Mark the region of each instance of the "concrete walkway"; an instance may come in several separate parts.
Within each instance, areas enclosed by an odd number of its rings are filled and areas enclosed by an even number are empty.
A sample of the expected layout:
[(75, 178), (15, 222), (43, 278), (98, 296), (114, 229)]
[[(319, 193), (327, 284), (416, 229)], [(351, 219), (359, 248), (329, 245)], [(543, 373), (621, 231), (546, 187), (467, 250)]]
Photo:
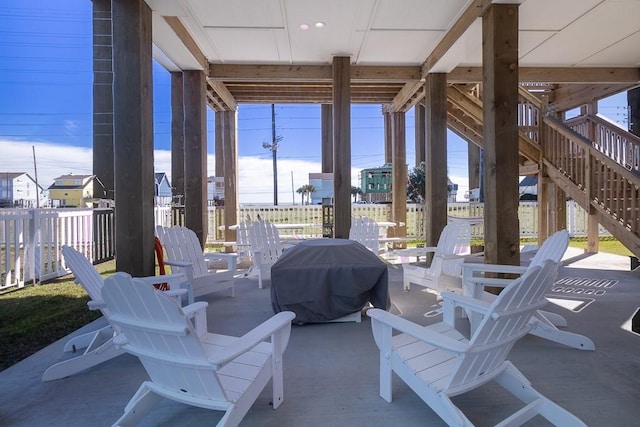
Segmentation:
[[(565, 315), (569, 330), (590, 337), (596, 345), (596, 351), (579, 351), (529, 335), (517, 343), (509, 358), (530, 380), (536, 388), (592, 426), (637, 426), (640, 413), (640, 336), (623, 328), (640, 305), (640, 271), (629, 272), (629, 258), (602, 254), (586, 256), (579, 251), (569, 250), (551, 298), (563, 304), (549, 304), (546, 309)], [(445, 424), (399, 379), (393, 379), (394, 403), (387, 403), (378, 396), (378, 371), (379, 355), (372, 338), (370, 322), (366, 317), (361, 323), (334, 323), (294, 326), (290, 342), (285, 354), (285, 400), (278, 410), (271, 410), (268, 386), (242, 422), (243, 426), (297, 427), (302, 426), (437, 426)], [(115, 421), (146, 375), (137, 359), (125, 354), (83, 373), (61, 380), (43, 383), (40, 378), (45, 368), (69, 356), (62, 353), (64, 338), (0, 374), (0, 426), (106, 426)], [(259, 291), (256, 281), (243, 279), (237, 282), (236, 297), (215, 294), (208, 297), (209, 330), (226, 334), (241, 335), (272, 315), (268, 288)], [(493, 382), (454, 399), (476, 426), (493, 425), (517, 408), (513, 401)], [(389, 270), (392, 311), (421, 325), (441, 321), (441, 316), (427, 318), (422, 315), (436, 305), (435, 297), (414, 287), (410, 292), (402, 292), (402, 267), (390, 265)], [(193, 426), (214, 425), (220, 418), (220, 413), (163, 401), (143, 421), (142, 426)], [(75, 333), (105, 324), (103, 318)], [(544, 420), (534, 419), (528, 425), (545, 425)]]

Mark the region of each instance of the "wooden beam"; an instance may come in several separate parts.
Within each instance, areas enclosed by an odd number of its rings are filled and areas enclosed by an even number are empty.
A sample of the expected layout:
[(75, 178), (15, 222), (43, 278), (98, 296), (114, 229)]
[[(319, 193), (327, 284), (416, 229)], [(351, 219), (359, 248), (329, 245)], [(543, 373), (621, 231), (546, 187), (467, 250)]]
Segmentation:
[[(578, 84), (582, 83), (599, 84), (615, 83), (636, 84), (640, 83), (640, 68), (626, 67), (604, 67), (600, 68), (590, 67), (523, 67), (519, 69), (519, 81), (530, 83), (557, 83)], [(447, 81), (451, 84), (458, 83), (477, 83), (482, 82), (482, 67), (457, 67), (448, 73)]]
[(491, 3), (491, 0), (473, 0), (456, 21), (447, 31), (427, 58), (422, 67), (422, 77), (424, 78), (443, 57), (468, 28), (482, 15)]
[(224, 83), (218, 81), (210, 80), (209, 79), (208, 84), (218, 95), (225, 104), (225, 110), (236, 110), (237, 106), (237, 103), (230, 91), (227, 88)]
[(188, 30), (184, 26), (178, 17), (174, 16), (164, 16), (164, 19), (196, 60), (205, 72), (207, 72), (209, 63), (205, 56), (201, 51), (195, 41), (191, 36)]
[(564, 85), (553, 91), (554, 101), (549, 103), (548, 107), (549, 111), (566, 111), (592, 102), (623, 91), (629, 88), (630, 84), (610, 84), (588, 85)]
[(419, 81), (415, 82), (409, 82), (400, 90), (391, 103), (391, 110), (395, 112), (398, 111), (406, 111), (415, 105), (424, 95), (424, 84)]
[[(332, 65), (256, 65), (234, 64), (209, 64), (209, 78), (226, 82), (260, 81), (287, 82), (325, 82), (332, 84)], [(366, 82), (404, 82), (420, 80), (420, 67), (416, 66), (352, 66), (350, 72), (351, 83)]]
[(334, 238), (348, 238), (351, 222), (351, 113), (350, 57), (334, 57), (332, 66), (333, 86), (333, 123), (334, 165), (333, 169), (334, 183)]

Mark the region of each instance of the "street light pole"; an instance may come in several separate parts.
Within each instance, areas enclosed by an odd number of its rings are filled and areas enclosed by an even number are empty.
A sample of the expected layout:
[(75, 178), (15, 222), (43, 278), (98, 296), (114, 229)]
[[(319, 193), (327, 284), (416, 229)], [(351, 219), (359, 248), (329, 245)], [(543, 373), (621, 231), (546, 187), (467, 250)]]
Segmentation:
[(273, 166), (274, 188), (274, 206), (278, 206), (278, 193), (277, 170), (277, 147), (278, 149), (277, 143), (275, 121), (275, 104), (271, 104), (272, 122), (272, 148)]

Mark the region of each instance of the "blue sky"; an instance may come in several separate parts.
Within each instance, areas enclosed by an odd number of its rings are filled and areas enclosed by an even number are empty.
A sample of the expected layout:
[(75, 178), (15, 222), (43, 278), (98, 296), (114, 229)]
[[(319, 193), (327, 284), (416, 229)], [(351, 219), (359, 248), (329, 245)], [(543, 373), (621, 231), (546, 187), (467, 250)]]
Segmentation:
[[(3, 0), (0, 5), (0, 171), (25, 171), (34, 176), (33, 147), (35, 147), (39, 181), (46, 189), (56, 176), (69, 173), (92, 174), (92, 29), (90, 0)], [(283, 138), (278, 151), (279, 203), (286, 204), (292, 203), (291, 174), (295, 189), (307, 183), (308, 172), (320, 172), (320, 105), (302, 105), (276, 104), (276, 133)], [(271, 154), (261, 143), (271, 141), (271, 112), (269, 105), (240, 105), (238, 113), (240, 203), (267, 203), (273, 200)], [(359, 169), (380, 166), (384, 161), (384, 129), (380, 105), (353, 105), (352, 110), (352, 182), (356, 186)], [(157, 172), (170, 172), (170, 75), (154, 61), (153, 73), (154, 89), (154, 125), (155, 163)], [(448, 169), (451, 180), (459, 184), (459, 201), (467, 188), (467, 144), (449, 132), (448, 151)], [(600, 104), (600, 112), (615, 121), (626, 124), (626, 98), (623, 94)], [(414, 165), (414, 115), (411, 109), (406, 116), (407, 165)], [(214, 136), (213, 113), (209, 110), (208, 129), (209, 175), (213, 175)]]

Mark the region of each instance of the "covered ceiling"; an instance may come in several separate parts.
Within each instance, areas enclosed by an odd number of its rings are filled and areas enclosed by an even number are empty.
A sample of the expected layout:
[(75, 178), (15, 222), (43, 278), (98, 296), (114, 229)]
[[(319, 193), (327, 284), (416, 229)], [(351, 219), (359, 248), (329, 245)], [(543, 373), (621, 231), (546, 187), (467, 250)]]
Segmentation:
[[(206, 70), (211, 83), (210, 92), (213, 105), (222, 109), (234, 107), (234, 103), (285, 102), (331, 102), (331, 63), (334, 56), (350, 56), (352, 66), (352, 102), (389, 104), (396, 109), (407, 109), (419, 95), (420, 81), (429, 72), (450, 73), (450, 82), (480, 81), (482, 65), (482, 12), (491, 4), (489, 0), (145, 0), (153, 12), (154, 58), (170, 71), (187, 70)], [(570, 84), (608, 84), (606, 92), (614, 92), (638, 85), (640, 81), (640, 0), (513, 0), (492, 3), (519, 3), (519, 52), (520, 80), (524, 82)]]

